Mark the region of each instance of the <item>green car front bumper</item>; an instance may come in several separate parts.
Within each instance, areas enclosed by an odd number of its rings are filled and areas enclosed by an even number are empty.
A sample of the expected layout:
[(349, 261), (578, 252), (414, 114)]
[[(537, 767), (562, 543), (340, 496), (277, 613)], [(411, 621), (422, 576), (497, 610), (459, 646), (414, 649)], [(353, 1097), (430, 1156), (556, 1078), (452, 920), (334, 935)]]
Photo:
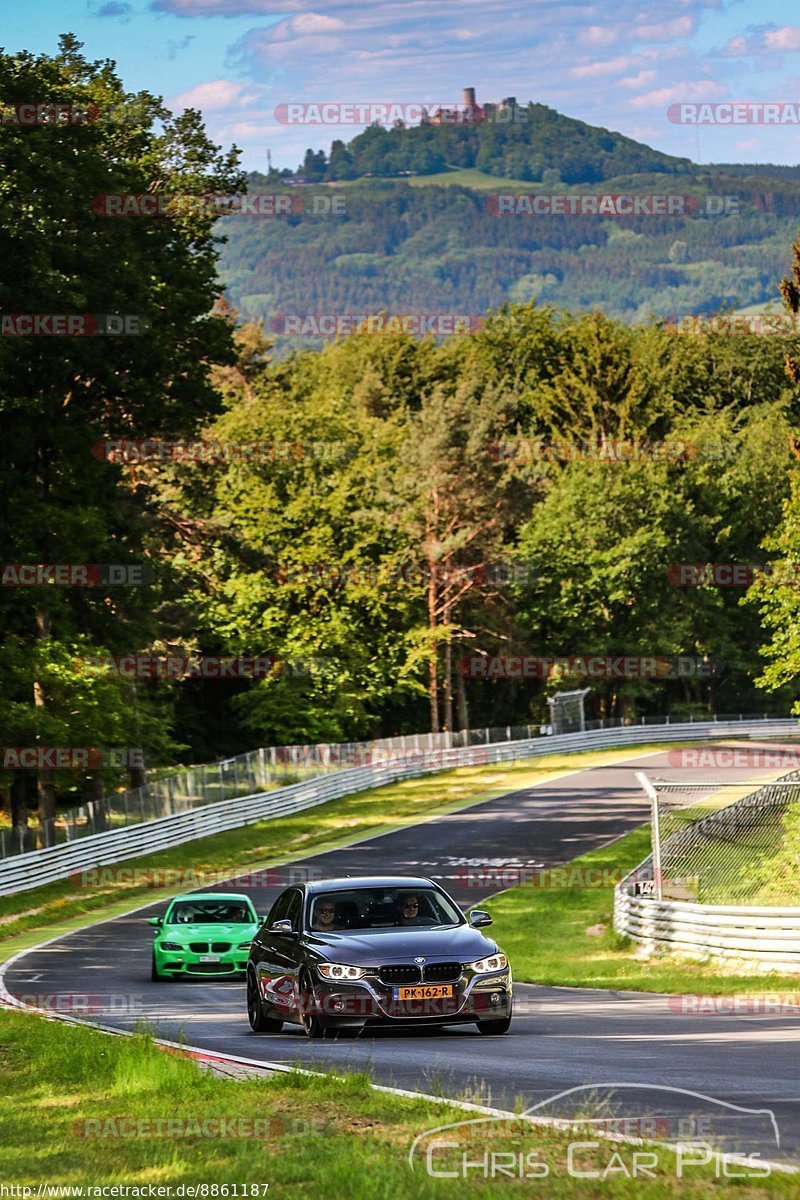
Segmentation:
[[(153, 944), (153, 972), (160, 978), (172, 978), (184, 976), (203, 977), (245, 976), (249, 951), (249, 942), (240, 949), (238, 944), (228, 944), (228, 948), (223, 951), (218, 943), (216, 949), (212, 949), (215, 943), (207, 942), (203, 950), (195, 948), (188, 944), (172, 949), (167, 938), (167, 949), (157, 941)], [(195, 946), (204, 945), (198, 941)]]

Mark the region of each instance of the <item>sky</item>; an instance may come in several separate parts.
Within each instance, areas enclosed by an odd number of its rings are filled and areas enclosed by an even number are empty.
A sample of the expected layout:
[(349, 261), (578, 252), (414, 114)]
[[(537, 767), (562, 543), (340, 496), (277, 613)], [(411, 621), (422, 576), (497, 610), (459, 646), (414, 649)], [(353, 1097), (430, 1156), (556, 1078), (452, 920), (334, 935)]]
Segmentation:
[(54, 53), (61, 32), (77, 34), (89, 59), (113, 58), (128, 90), (146, 89), (163, 97), (173, 112), (187, 106), (202, 110), (209, 134), (222, 146), (240, 145), (247, 170), (266, 170), (268, 150), (274, 166), (296, 168), (308, 147), (329, 149), (332, 138), (350, 139), (361, 127), (289, 125), (275, 117), (279, 104), (323, 102), (441, 104), (460, 100), (463, 86), (475, 86), (478, 102), (512, 96), (546, 104), (569, 116), (620, 132), (660, 150), (702, 162), (800, 162), (800, 125), (680, 125), (667, 118), (669, 105), (704, 102), (785, 101), (800, 105), (800, 12), (792, 25), (793, 7), (782, 0), (618, 0), (603, 4), (541, 0), (65, 0), (29, 0), (23, 5), (7, 3), (0, 40), (5, 50)]

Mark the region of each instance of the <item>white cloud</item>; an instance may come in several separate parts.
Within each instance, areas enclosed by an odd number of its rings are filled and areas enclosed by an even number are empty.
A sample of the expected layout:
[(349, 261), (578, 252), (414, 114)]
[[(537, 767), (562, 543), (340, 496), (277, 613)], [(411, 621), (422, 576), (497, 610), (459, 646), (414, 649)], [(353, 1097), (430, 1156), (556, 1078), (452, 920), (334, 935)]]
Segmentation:
[(584, 64), (570, 69), (569, 75), (576, 78), (594, 78), (615, 75), (634, 68), (637, 62), (635, 57), (618, 57), (614, 59)]
[(581, 42), (588, 45), (597, 46), (609, 46), (614, 44), (619, 38), (619, 31), (612, 27), (592, 25), (581, 32), (580, 37)]
[(619, 86), (631, 89), (643, 87), (650, 84), (656, 79), (657, 75), (656, 71), (652, 70), (641, 70), (634, 76), (618, 80)]
[(775, 52), (779, 53), (796, 51), (800, 50), (800, 27), (794, 26), (786, 26), (778, 29), (767, 31), (764, 37), (764, 49), (770, 53)]
[(710, 100), (723, 97), (725, 93), (725, 88), (714, 80), (687, 80), (683, 82), (670, 85), (631, 99), (630, 103), (633, 108), (643, 108), (669, 105), (673, 103), (688, 102), (698, 100)]
[(168, 106), (174, 109), (181, 108), (196, 108), (208, 112), (214, 112), (226, 109), (237, 102), (241, 103), (242, 96), (245, 91), (244, 85), (231, 80), (220, 79), (197, 85), (191, 89), (172, 98)]
[(694, 30), (696, 25), (695, 18), (689, 14), (663, 23), (637, 23), (631, 32), (636, 41), (669, 41), (688, 38)]

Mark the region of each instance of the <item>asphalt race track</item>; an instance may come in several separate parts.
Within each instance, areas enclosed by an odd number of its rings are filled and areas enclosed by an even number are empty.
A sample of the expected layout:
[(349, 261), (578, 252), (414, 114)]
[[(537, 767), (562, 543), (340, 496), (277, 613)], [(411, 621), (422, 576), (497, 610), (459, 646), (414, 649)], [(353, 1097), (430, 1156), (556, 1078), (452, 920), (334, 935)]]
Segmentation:
[[(515, 985), (515, 1018), (509, 1035), (487, 1039), (470, 1026), (431, 1031), (379, 1031), (332, 1041), (311, 1041), (294, 1025), (275, 1035), (255, 1035), (249, 1030), (241, 982), (150, 982), (151, 915), (164, 909), (163, 903), (58, 939), (12, 963), (5, 975), (5, 985), (14, 996), (48, 1007), (66, 995), (88, 1007), (89, 1020), (127, 1030), (144, 1020), (161, 1036), (213, 1051), (314, 1068), (368, 1070), (376, 1082), (508, 1108), (521, 1096), (528, 1107), (569, 1089), (590, 1086), (595, 1096), (608, 1096), (610, 1084), (640, 1085), (614, 1091), (614, 1113), (620, 1115), (657, 1111), (672, 1116), (714, 1110), (713, 1130), (733, 1150), (800, 1164), (800, 1083), (796, 1066), (800, 1043), (800, 1009), (773, 1015), (685, 1011), (681, 1002), (666, 996)], [(678, 774), (662, 751), (612, 766), (591, 768), (352, 846), (304, 859), (301, 867), (316, 877), (387, 872), (427, 875), (441, 882), (463, 907), (474, 907), (499, 886), (493, 869), (559, 865), (648, 819), (648, 807), (635, 779), (637, 769), (672, 779)], [(274, 887), (228, 886), (251, 894), (262, 913), (291, 878), (292, 867), (276, 868)], [(764, 767), (681, 771), (681, 780), (744, 779), (764, 776)], [(737, 1112), (724, 1105), (772, 1111), (781, 1136), (778, 1147), (770, 1120)], [(569, 1115), (569, 1099), (547, 1109), (551, 1115)], [(695, 1101), (670, 1087), (698, 1093), (712, 1101)]]

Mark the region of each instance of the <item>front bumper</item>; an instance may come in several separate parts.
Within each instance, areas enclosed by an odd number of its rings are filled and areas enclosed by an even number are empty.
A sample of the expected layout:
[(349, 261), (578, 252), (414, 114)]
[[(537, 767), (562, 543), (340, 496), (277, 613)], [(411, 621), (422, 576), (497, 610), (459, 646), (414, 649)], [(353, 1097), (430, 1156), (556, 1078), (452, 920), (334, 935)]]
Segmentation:
[(198, 954), (187, 951), (164, 951), (155, 946), (154, 953), (157, 970), (163, 977), (181, 977), (214, 978), (245, 975), (249, 950), (233, 950), (216, 956), (219, 960), (213, 963), (203, 962)]
[(452, 984), (454, 995), (449, 998), (410, 1000), (394, 999), (394, 989), (373, 978), (350, 982), (316, 980), (313, 1001), (315, 1011), (332, 1024), (438, 1025), (464, 1023), (505, 1018), (511, 1014), (513, 989), (510, 969), (468, 977), (463, 975)]

